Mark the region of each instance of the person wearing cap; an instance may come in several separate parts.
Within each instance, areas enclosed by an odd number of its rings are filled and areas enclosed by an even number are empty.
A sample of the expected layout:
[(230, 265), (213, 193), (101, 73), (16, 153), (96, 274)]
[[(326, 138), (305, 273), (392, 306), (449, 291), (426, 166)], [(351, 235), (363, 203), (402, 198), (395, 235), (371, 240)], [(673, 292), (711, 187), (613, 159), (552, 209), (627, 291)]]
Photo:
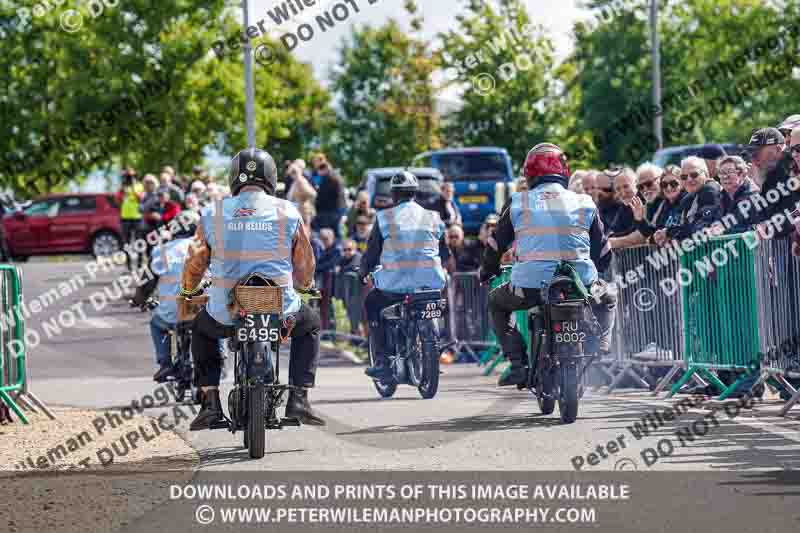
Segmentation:
[(789, 149), (791, 145), (791, 138), (792, 132), (800, 127), (800, 114), (795, 114), (789, 116), (782, 122), (775, 127), (777, 128), (784, 137), (786, 142), (785, 144), (787, 149)]
[(783, 237), (791, 235), (794, 231), (794, 227), (786, 215), (795, 211), (800, 200), (800, 193), (795, 185), (794, 191), (790, 186), (791, 168), (794, 161), (790, 151), (785, 151), (785, 137), (775, 128), (764, 128), (754, 132), (748, 145), (748, 149), (751, 154), (752, 162), (757, 171), (761, 187), (760, 196), (765, 199), (778, 198), (773, 202), (765, 201), (766, 205), (760, 211), (754, 208), (748, 213), (749, 217), (753, 217), (757, 223), (764, 223), (770, 220), (774, 215), (781, 215), (787, 220), (781, 221), (779, 216), (774, 221), (775, 237)]

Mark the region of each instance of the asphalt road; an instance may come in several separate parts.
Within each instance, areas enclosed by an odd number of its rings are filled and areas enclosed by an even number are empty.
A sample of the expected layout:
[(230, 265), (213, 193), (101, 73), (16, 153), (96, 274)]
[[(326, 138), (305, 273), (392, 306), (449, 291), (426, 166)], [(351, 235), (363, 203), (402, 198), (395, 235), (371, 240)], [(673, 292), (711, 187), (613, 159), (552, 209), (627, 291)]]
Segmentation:
[[(582, 400), (578, 422), (562, 426), (556, 415), (541, 416), (534, 398), (529, 393), (495, 387), (496, 377), (484, 377), (474, 365), (444, 365), (439, 394), (433, 400), (422, 400), (415, 388), (401, 386), (393, 400), (381, 400), (362, 370), (334, 353), (326, 352), (321, 356), (317, 388), (310, 393), (314, 406), (329, 420), (326, 428), (300, 427), (268, 433), (266, 458), (254, 462), (241, 446), (242, 435), (221, 431), (187, 432), (188, 421), (177, 428), (200, 455), (202, 470), (499, 470), (608, 470), (621, 469), (694, 471), (796, 469), (800, 461), (800, 421), (777, 417), (778, 402), (766, 402), (732, 417), (722, 411), (711, 417), (700, 405), (638, 439), (628, 428), (655, 411), (663, 411), (675, 402), (659, 400), (641, 392), (627, 392), (610, 396), (590, 391)], [(119, 409), (152, 393), (157, 386), (150, 380), (154, 366), (147, 314), (129, 308), (124, 301), (110, 301), (97, 311), (92, 304), (93, 293), (103, 293), (124, 271), (99, 272), (92, 280), (82, 262), (24, 264), (24, 290), (28, 302), (58, 284), (81, 274), (87, 281), (79, 292), (58, 300), (28, 319), (28, 327), (41, 331), (42, 323), (58, 317), (59, 312), (82, 301), (86, 318), (50, 338), (42, 332), (42, 341), (29, 352), (29, 372), (32, 390), (48, 404)], [(675, 450), (651, 464), (653, 452), (661, 439), (668, 439)], [(675, 431), (691, 426), (694, 441), (676, 436)], [(156, 417), (172, 404), (147, 410)]]

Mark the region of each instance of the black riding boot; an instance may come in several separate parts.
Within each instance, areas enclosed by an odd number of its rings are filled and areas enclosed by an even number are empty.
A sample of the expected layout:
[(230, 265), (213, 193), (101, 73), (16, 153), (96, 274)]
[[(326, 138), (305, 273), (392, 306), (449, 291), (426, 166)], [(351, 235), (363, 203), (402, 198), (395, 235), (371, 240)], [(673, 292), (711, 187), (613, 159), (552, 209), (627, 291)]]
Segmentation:
[(388, 357), (385, 350), (385, 331), (383, 325), (378, 322), (370, 322), (370, 336), (374, 335), (374, 340), (372, 348), (374, 351), (373, 355), (374, 361), (374, 365), (365, 370), (365, 374), (370, 377), (376, 379), (384, 379), (388, 371)]
[(527, 379), (527, 366), (523, 360), (525, 353), (525, 345), (521, 335), (516, 329), (507, 332), (504, 339), (501, 343), (504, 351), (511, 364), (511, 368), (510, 372), (499, 379), (498, 384), (500, 387), (524, 384)]
[(190, 430), (193, 431), (211, 429), (212, 425), (224, 421), (223, 412), (219, 397), (219, 389), (209, 389), (203, 395), (203, 402), (201, 410), (195, 419), (190, 423)]
[(306, 388), (301, 390), (291, 390), (287, 402), (285, 413), (286, 418), (297, 418), (302, 424), (322, 426), (326, 425), (325, 421), (313, 411), (308, 400), (308, 392)]

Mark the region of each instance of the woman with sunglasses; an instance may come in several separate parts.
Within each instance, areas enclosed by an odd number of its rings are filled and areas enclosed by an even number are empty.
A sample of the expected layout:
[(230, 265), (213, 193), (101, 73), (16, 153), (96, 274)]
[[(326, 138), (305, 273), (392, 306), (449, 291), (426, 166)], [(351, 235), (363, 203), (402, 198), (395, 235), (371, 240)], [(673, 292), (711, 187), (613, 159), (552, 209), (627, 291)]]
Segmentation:
[(752, 222), (744, 219), (742, 212), (748, 213), (751, 208), (739, 210), (738, 205), (743, 202), (750, 202), (750, 198), (754, 193), (746, 179), (748, 172), (748, 167), (745, 161), (739, 156), (726, 156), (721, 158), (718, 165), (719, 171), (718, 175), (723, 189), (721, 197), (721, 210), (722, 218), (727, 234), (742, 233), (752, 229)]
[(668, 165), (663, 171), (658, 182), (658, 196), (649, 202), (646, 207), (639, 202), (634, 202), (632, 206), (637, 224), (637, 230), (647, 241), (652, 241), (657, 231), (677, 225), (680, 220), (680, 206), (686, 195), (679, 177), (680, 169), (675, 165)]
[(715, 181), (709, 178), (709, 172), (705, 160), (695, 156), (690, 156), (682, 161), (680, 179), (687, 194), (680, 204), (680, 219), (677, 225), (658, 230), (653, 237), (655, 243), (662, 246), (668, 239), (679, 240), (689, 238), (695, 233), (709, 227), (720, 218), (720, 200), (721, 192), (720, 185)]

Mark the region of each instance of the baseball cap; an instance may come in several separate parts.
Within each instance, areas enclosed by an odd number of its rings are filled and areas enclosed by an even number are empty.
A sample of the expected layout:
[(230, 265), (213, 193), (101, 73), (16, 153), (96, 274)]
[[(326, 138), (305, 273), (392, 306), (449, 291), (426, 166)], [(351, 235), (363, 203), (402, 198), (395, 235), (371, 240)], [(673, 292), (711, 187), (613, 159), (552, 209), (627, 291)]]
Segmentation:
[(782, 145), (785, 143), (785, 139), (782, 133), (777, 128), (767, 127), (754, 131), (748, 144), (748, 150), (753, 151), (765, 146), (778, 145)]
[(794, 114), (786, 118), (783, 122), (776, 126), (776, 129), (781, 130), (792, 130), (800, 127), (800, 114)]

